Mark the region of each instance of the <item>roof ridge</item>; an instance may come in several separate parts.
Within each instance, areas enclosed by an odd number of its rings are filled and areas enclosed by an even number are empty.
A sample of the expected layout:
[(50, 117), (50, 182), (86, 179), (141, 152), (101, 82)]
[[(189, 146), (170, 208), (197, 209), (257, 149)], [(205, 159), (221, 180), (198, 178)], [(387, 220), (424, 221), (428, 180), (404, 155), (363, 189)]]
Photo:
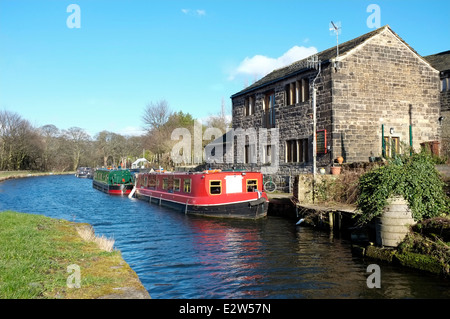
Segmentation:
[[(273, 70), (257, 81), (251, 85), (242, 90), (232, 96), (237, 96), (242, 94), (248, 91), (255, 89), (261, 85), (265, 84), (271, 80), (265, 80), (275, 73), (280, 73), (284, 70), (292, 69), (287, 75), (300, 70), (306, 67), (305, 64), (308, 58), (317, 55), (319, 58), (322, 57), (325, 59), (320, 62), (324, 63), (336, 57), (336, 45), (326, 49), (291, 63), (291, 64)], [(344, 48), (342, 52), (344, 53), (358, 46), (385, 30), (388, 29), (396, 35), (395, 32), (393, 32), (388, 24), (385, 25), (360, 36), (344, 42), (339, 45), (339, 49)], [(298, 68), (294, 66), (298, 64)]]

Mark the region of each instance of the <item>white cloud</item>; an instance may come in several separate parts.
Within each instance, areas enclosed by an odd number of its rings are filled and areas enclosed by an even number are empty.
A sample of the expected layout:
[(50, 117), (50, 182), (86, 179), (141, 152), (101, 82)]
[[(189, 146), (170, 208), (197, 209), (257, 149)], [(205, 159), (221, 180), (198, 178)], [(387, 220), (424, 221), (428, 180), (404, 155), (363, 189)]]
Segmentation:
[(146, 132), (143, 128), (139, 127), (129, 126), (122, 128), (116, 132), (118, 134), (128, 136), (140, 136), (145, 134)]
[(204, 10), (197, 9), (196, 12), (198, 16), (202, 16), (206, 15), (206, 11)]
[(186, 15), (198, 16), (199, 17), (204, 16), (206, 15), (206, 11), (202, 9), (190, 10), (192, 9), (181, 9), (182, 13)]
[(273, 58), (261, 55), (256, 55), (251, 58), (247, 57), (241, 62), (239, 66), (232, 71), (229, 77), (230, 80), (232, 80), (239, 75), (250, 76), (254, 78), (259, 78), (266, 75), (272, 71), (279, 68), (283, 67), (295, 62), (303, 59), (318, 52), (315, 47), (304, 47), (294, 46), (286, 52), (281, 56), (277, 58)]

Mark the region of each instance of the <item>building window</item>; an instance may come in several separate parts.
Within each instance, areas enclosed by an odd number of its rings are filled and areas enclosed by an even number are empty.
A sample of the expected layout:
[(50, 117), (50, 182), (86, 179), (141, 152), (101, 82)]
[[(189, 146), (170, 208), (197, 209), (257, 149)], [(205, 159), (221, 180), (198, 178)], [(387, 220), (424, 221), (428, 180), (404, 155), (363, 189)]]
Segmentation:
[(309, 80), (310, 79), (306, 78), (287, 84), (285, 87), (286, 106), (305, 102), (309, 100)]
[(448, 78), (445, 78), (441, 80), (441, 92), (443, 92), (449, 90), (449, 82)]
[(251, 145), (245, 145), (244, 152), (244, 163), (248, 164), (252, 163), (256, 163), (256, 156), (255, 145), (253, 144)]
[(301, 80), (302, 85), (301, 90), (301, 97), (300, 102), (310, 101), (309, 100), (310, 96), (309, 95), (309, 79), (307, 78)]
[(221, 181), (219, 180), (211, 180), (209, 184), (210, 184), (210, 194), (213, 195), (220, 195), (221, 193)]
[(272, 161), (272, 145), (266, 145), (263, 149), (263, 158), (262, 163), (265, 164), (270, 164)]
[(265, 95), (264, 102), (263, 124), (263, 127), (268, 128), (274, 128), (275, 126), (275, 93), (272, 91)]
[(184, 179), (184, 192), (186, 193), (190, 193), (191, 191), (191, 179)]
[(285, 162), (290, 163), (298, 163), (307, 162), (308, 160), (308, 139), (299, 139), (295, 140), (290, 140), (286, 141), (285, 150)]
[(297, 82), (293, 82), (286, 85), (285, 89), (286, 105), (292, 105), (297, 103), (296, 94), (296, 86)]
[(302, 84), (301, 80), (299, 80), (295, 82), (295, 91), (294, 93), (295, 103), (300, 103), (301, 101), (301, 94)]
[(245, 97), (245, 102), (244, 115), (247, 116), (254, 114), (255, 110), (255, 98), (254, 96), (250, 96), (246, 98)]

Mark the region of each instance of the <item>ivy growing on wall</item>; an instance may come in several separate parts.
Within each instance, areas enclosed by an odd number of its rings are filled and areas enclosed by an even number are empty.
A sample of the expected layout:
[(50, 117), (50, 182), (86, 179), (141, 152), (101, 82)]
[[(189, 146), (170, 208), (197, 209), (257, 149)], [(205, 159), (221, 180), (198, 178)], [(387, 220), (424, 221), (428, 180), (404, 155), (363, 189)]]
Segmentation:
[(450, 213), (450, 201), (443, 189), (444, 183), (441, 178), (439, 173), (435, 167), (435, 162), (430, 154), (425, 151), (410, 155), (398, 155), (389, 160), (388, 164), (375, 169), (361, 176), (359, 182), (360, 195), (357, 202), (357, 206), (362, 214), (359, 220), (361, 224), (365, 223), (380, 215), (381, 215), (389, 197), (397, 195), (403, 196), (407, 201), (412, 212), (413, 218), (417, 221), (428, 218), (444, 215)]

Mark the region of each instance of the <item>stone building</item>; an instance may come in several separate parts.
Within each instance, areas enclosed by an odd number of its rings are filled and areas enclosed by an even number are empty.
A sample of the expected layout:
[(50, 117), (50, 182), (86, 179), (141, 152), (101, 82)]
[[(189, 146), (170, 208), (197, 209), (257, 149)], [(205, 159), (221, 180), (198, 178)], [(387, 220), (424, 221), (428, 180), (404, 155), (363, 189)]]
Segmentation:
[[(440, 140), (439, 72), (435, 69), (387, 25), (371, 32), (339, 45), (339, 56), (336, 46), (316, 54), (321, 69), (314, 68), (311, 59), (305, 59), (274, 71), (243, 90), (231, 96), (232, 102), (232, 126), (234, 131), (257, 131), (256, 139), (246, 136), (244, 145), (234, 146), (234, 166), (246, 169), (262, 168), (277, 161), (277, 175), (292, 175), (312, 171), (313, 153), (313, 120), (312, 83), (316, 89), (317, 167), (331, 168), (337, 157), (342, 156), (345, 162), (367, 162), (374, 157), (391, 156), (397, 152), (407, 152), (411, 146), (418, 151), (421, 143)], [(266, 129), (269, 136), (261, 141), (260, 129)], [(275, 131), (279, 135), (274, 138), (270, 136)]]
[(424, 57), (432, 66), (440, 72), (440, 93), (441, 115), (440, 119), (441, 129), (441, 155), (450, 158), (450, 51), (447, 51), (432, 55)]

